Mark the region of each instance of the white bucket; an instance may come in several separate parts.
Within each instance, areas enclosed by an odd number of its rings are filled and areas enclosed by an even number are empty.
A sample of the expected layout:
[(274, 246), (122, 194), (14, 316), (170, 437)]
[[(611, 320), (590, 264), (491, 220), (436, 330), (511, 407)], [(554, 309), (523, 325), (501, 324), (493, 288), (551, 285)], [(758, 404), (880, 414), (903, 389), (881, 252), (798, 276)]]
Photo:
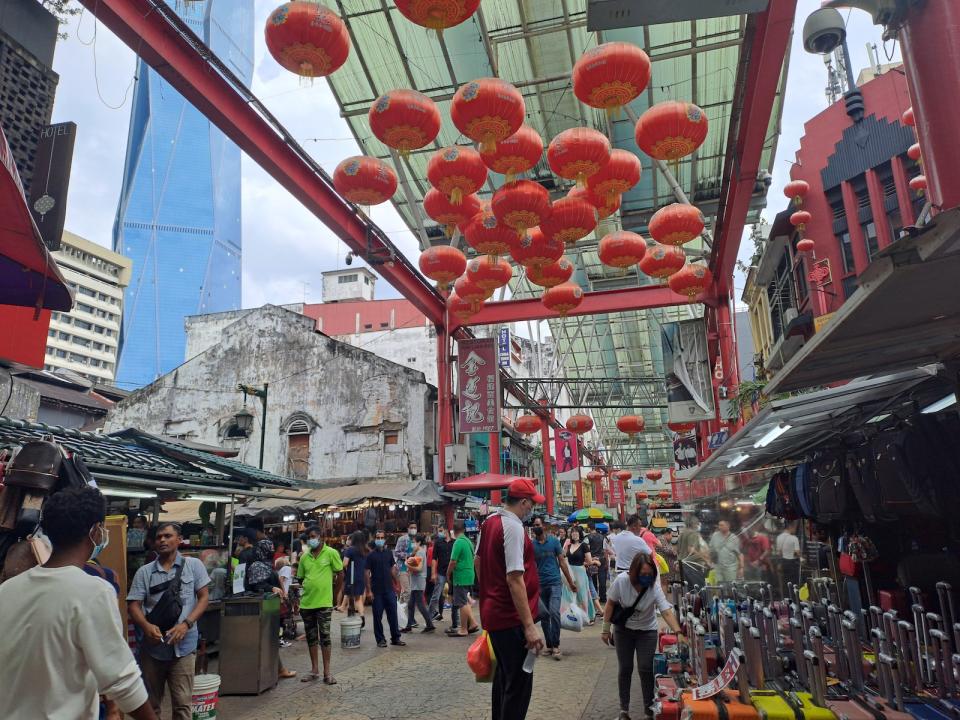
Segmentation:
[(341, 649), (356, 649), (360, 647), (360, 643), (362, 628), (362, 618), (358, 615), (346, 617), (340, 621)]
[(216, 674), (202, 674), (194, 677), (192, 701), (192, 720), (215, 720), (217, 716), (217, 706), (219, 698), (219, 688), (221, 680), (220, 676)]

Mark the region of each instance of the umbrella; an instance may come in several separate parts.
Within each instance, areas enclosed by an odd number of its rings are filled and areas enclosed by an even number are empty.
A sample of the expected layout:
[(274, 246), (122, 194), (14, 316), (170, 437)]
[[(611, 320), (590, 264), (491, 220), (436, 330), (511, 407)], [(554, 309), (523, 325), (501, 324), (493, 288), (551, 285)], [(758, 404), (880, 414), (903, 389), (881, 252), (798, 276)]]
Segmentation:
[(590, 507), (575, 511), (566, 520), (571, 523), (590, 521), (613, 521), (615, 518), (608, 512), (595, 507)]

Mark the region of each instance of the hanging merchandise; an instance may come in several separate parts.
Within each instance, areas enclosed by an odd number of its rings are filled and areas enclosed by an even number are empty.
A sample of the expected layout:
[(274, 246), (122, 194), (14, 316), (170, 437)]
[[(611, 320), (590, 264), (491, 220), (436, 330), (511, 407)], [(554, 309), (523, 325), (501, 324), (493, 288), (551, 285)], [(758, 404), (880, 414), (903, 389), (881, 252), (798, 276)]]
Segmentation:
[(568, 282), (572, 276), (574, 269), (573, 264), (563, 256), (561, 259), (553, 263), (537, 267), (531, 267), (527, 268), (526, 277), (532, 283), (547, 288), (552, 288)]
[(579, 435), (583, 435), (593, 429), (594, 425), (593, 419), (589, 415), (577, 414), (572, 416), (566, 421), (565, 426), (569, 431)]
[(598, 255), (601, 262), (605, 265), (625, 270), (639, 263), (646, 254), (647, 246), (641, 235), (627, 231), (616, 231), (603, 237), (598, 246)]
[(706, 115), (703, 110), (693, 103), (674, 101), (666, 101), (657, 104), (645, 111), (638, 120), (635, 129), (635, 139), (640, 149), (654, 159), (666, 161), (675, 161), (691, 154), (704, 142), (708, 132), (708, 123)]
[(686, 296), (692, 301), (708, 289), (712, 281), (712, 274), (708, 267), (700, 263), (692, 263), (686, 265), (669, 277), (668, 284), (674, 292)]
[(547, 289), (542, 296), (542, 304), (548, 309), (558, 313), (560, 316), (565, 317), (582, 303), (583, 293), (581, 286), (571, 283), (564, 283)]
[(427, 164), (427, 177), (431, 185), (448, 197), (455, 204), (460, 204), (466, 196), (477, 193), (487, 180), (487, 170), (478, 152), (469, 147), (459, 146), (451, 146), (440, 149), (433, 154)]
[(541, 184), (528, 180), (519, 180), (502, 185), (493, 196), (491, 206), (494, 214), (500, 222), (513, 229), (522, 236), (529, 228), (542, 225), (542, 221), (551, 215), (549, 192)]
[(455, 94), (451, 102), (450, 111), (451, 119), (458, 130), (464, 135), (480, 145), (482, 151), (495, 151), (497, 143), (508, 138), (519, 130), (525, 118), (525, 107), (523, 97), (519, 90), (509, 83), (498, 78), (483, 78), (463, 84)]
[(447, 237), (452, 237), (457, 229), (472, 220), (481, 210), (481, 202), (476, 195), (465, 195), (459, 204), (453, 204), (447, 196), (435, 188), (429, 188), (424, 196), (423, 201), (423, 207), (426, 215), (442, 226)]
[(398, 181), (393, 169), (377, 158), (365, 156), (357, 156), (344, 159), (337, 166), (333, 175), (334, 186), (338, 193), (354, 204), (367, 206), (380, 204), (390, 199), (397, 190)]
[(786, 184), (783, 191), (785, 196), (791, 200), (794, 205), (798, 207), (802, 205), (804, 196), (809, 192), (809, 184), (803, 180), (792, 180)]
[(402, 15), (412, 22), (422, 27), (442, 33), (443, 30), (459, 25), (469, 19), (476, 11), (480, 4), (480, 0), (395, 0), (395, 6)]
[(798, 251), (803, 252), (812, 252), (815, 248), (815, 241), (811, 239), (807, 238), (803, 238), (797, 242), (796, 247)]
[(588, 189), (604, 200), (605, 204), (615, 202), (618, 197), (633, 188), (640, 180), (642, 168), (639, 158), (631, 152), (620, 149), (613, 149), (610, 154), (609, 162), (598, 172), (590, 177), (587, 182)]
[(462, 275), (466, 267), (466, 258), (460, 250), (446, 245), (441, 245), (428, 248), (420, 255), (419, 266), (424, 275), (438, 283), (438, 287), (442, 290), (446, 290), (452, 282)]
[(474, 283), (467, 275), (463, 275), (454, 282), (454, 293), (463, 301), (470, 304), (476, 311), (492, 293)]
[(610, 143), (606, 136), (593, 128), (575, 127), (564, 131), (555, 136), (548, 145), (547, 158), (551, 169), (558, 177), (576, 181), (578, 186), (584, 187), (588, 179), (606, 166), (610, 159), (611, 149)]
[(585, 52), (575, 64), (572, 73), (572, 82), (574, 93), (579, 100), (588, 106), (613, 112), (633, 101), (645, 90), (650, 80), (651, 68), (650, 59), (642, 49), (630, 43), (616, 41), (601, 44)]
[(529, 268), (541, 268), (548, 264), (557, 262), (563, 256), (564, 245), (561, 241), (545, 236), (539, 227), (529, 228), (527, 233), (518, 237), (511, 229), (513, 236), (510, 248), (510, 254), (519, 265)]
[(477, 313), (478, 309), (476, 303), (472, 303), (460, 297), (454, 292), (449, 295), (447, 302), (447, 306), (449, 310), (459, 321), (464, 322)]
[(549, 238), (560, 241), (567, 246), (571, 246), (591, 233), (597, 226), (597, 214), (594, 207), (584, 199), (566, 197), (560, 199), (553, 203), (549, 217), (544, 219), (540, 224), (540, 230)]
[(539, 163), (543, 152), (543, 142), (539, 132), (527, 125), (522, 125), (516, 133), (497, 143), (496, 147), (481, 151), (481, 156), (484, 162), (490, 170), (505, 175), (506, 182), (512, 182), (521, 174), (531, 170)]
[(478, 287), (488, 291), (495, 290), (508, 284), (512, 276), (512, 268), (509, 262), (504, 259), (493, 260), (490, 256), (482, 256), (470, 260), (467, 265), (466, 277)]
[(912, 106), (903, 111), (901, 119), (903, 124), (911, 127), (915, 127), (915, 120), (914, 111)]
[(387, 146), (396, 150), (404, 156), (433, 142), (438, 135), (441, 125), (441, 117), (434, 101), (422, 93), (409, 89), (396, 89), (385, 93), (375, 100), (368, 111), (368, 119), (372, 134)]
[(265, 29), (265, 37), (267, 48), (271, 55), (283, 68), (304, 78), (324, 77), (339, 69), (347, 60), (350, 49), (349, 33), (344, 23), (336, 13), (321, 4), (305, 0), (292, 0), (277, 7), (268, 18)]
[(542, 428), (542, 422), (539, 416), (531, 414), (526, 414), (518, 417), (514, 423), (514, 427), (520, 434), (530, 435), (540, 431)]
[(610, 216), (619, 210), (621, 205), (621, 197), (617, 196), (611, 200), (600, 197), (587, 188), (574, 187), (567, 193), (566, 197), (583, 199), (590, 203), (597, 212), (599, 221)]
[(643, 416), (631, 415), (626, 415), (617, 419), (616, 425), (619, 430), (631, 437), (644, 431), (645, 427), (645, 422)]
[(679, 246), (670, 246), (654, 243), (647, 250), (643, 258), (639, 263), (640, 270), (648, 276), (662, 279), (666, 279), (683, 268), (686, 262), (686, 255)]
[(650, 235), (656, 242), (666, 245), (682, 245), (699, 237), (703, 232), (705, 225), (705, 220), (701, 211), (695, 206), (687, 204), (674, 203), (661, 208), (652, 216), (648, 225), (648, 231)]
[(489, 203), (484, 202), (481, 208), (463, 227), (464, 238), (469, 245), (480, 254), (490, 255), (494, 260), (506, 254), (511, 250), (513, 242), (516, 238), (516, 232), (511, 228), (503, 224), (494, 216)]

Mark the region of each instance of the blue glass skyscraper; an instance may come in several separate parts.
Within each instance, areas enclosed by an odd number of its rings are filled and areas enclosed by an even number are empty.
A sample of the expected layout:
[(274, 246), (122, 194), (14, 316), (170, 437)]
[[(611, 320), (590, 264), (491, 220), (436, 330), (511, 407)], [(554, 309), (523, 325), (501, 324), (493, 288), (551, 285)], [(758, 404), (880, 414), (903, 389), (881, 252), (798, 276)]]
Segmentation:
[[(133, 260), (132, 278), (126, 292), (117, 383), (124, 387), (145, 385), (184, 362), (185, 344), (184, 318), (189, 315), (239, 309), (241, 302), (241, 212), (240, 149), (144, 62), (138, 59), (138, 74), (133, 100), (124, 175), (114, 231), (114, 250)], [(253, 69), (254, 0), (207, 0), (177, 4), (179, 14), (229, 68), (249, 86)]]

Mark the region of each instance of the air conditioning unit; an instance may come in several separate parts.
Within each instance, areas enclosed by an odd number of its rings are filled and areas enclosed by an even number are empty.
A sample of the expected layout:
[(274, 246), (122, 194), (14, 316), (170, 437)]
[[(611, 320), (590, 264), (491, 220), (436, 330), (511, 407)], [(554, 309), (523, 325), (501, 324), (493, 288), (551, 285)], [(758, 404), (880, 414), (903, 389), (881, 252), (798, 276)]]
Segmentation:
[(466, 445), (446, 445), (444, 459), (444, 473), (468, 473), (468, 453)]
[(656, 24), (760, 12), (766, 10), (769, 0), (588, 0), (587, 9), (587, 27), (589, 31), (607, 30)]

